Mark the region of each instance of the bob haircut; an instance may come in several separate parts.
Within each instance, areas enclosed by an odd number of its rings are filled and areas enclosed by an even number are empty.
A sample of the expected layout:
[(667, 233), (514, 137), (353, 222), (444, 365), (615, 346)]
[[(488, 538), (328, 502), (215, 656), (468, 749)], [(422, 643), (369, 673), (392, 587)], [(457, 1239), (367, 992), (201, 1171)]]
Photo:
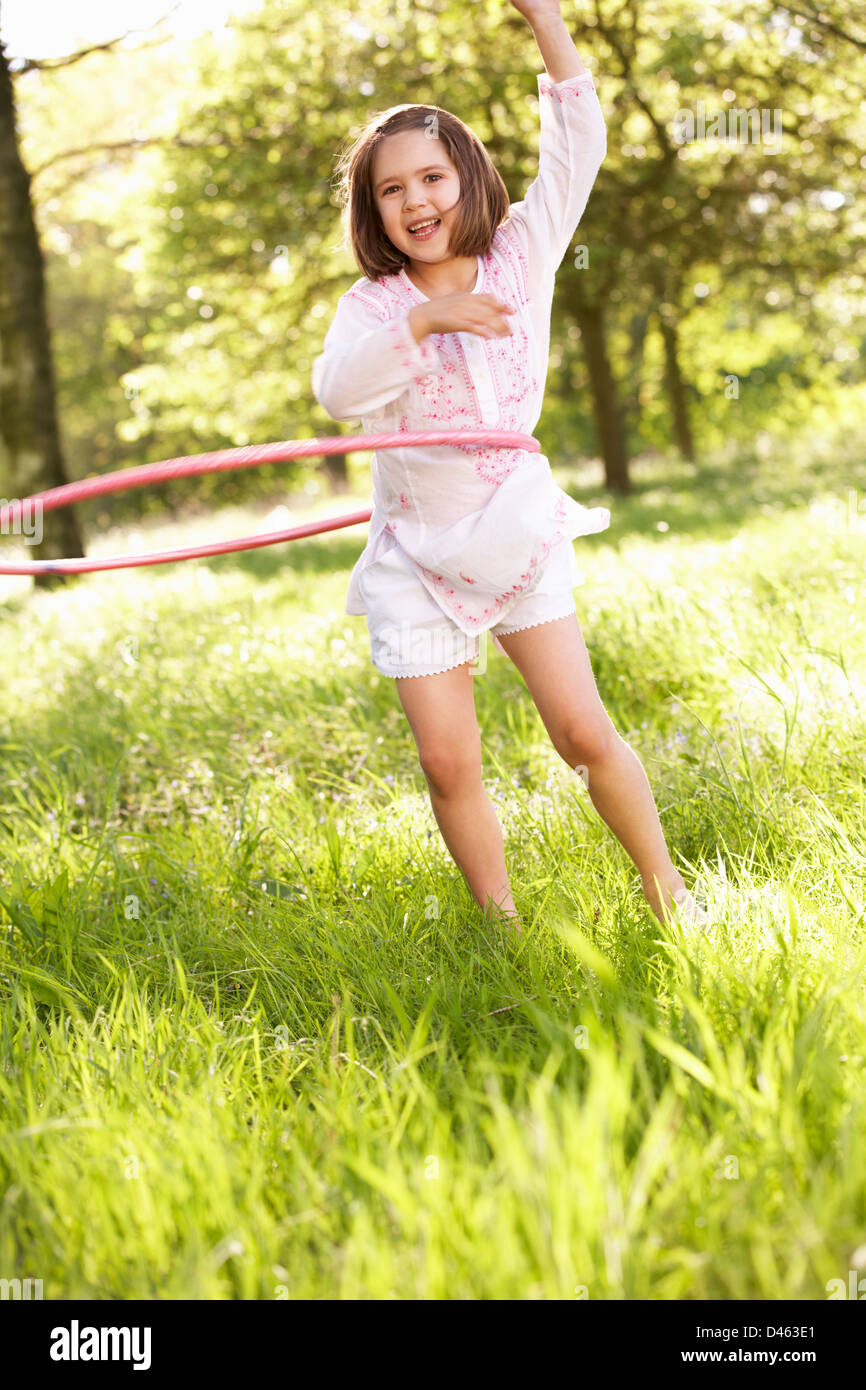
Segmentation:
[(509, 213), (508, 190), (481, 141), (461, 119), (438, 107), (405, 103), (373, 116), (337, 161), (337, 192), (343, 218), (343, 247), (350, 247), (363, 274), (372, 281), (397, 272), (411, 260), (387, 238), (372, 188), (373, 160), (382, 141), (389, 136), (412, 129), (427, 133), (432, 127), (444, 144), (459, 176), (461, 193), (449, 249), (455, 257), (489, 253), (495, 231)]

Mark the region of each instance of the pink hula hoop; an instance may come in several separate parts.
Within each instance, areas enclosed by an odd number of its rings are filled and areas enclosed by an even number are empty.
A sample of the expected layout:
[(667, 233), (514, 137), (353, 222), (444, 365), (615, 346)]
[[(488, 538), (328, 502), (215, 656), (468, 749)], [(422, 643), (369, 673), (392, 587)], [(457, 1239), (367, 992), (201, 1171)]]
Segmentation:
[[(540, 453), (540, 444), (534, 437), (517, 432), (481, 430), (442, 430), (366, 435), (315, 437), (308, 439), (222, 450), (142, 465), (60, 486), (0, 507), (0, 530), (20, 519), (25, 508), (38, 504), (44, 512), (54, 510), (94, 497), (182, 477), (238, 469), (304, 457), (339, 454), (355, 451), (446, 444), (488, 445)], [(369, 521), (373, 509), (365, 510), (280, 531), (233, 540), (157, 552), (92, 560), (83, 557), (16, 565), (0, 564), (0, 575), (71, 574), (154, 565), (267, 546)]]

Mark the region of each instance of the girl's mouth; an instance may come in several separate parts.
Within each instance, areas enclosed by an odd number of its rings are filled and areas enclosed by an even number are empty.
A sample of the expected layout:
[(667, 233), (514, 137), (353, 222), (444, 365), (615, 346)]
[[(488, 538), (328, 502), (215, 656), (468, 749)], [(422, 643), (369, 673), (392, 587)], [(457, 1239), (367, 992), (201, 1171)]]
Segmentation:
[(438, 217), (432, 225), (422, 225), (418, 231), (413, 231), (409, 228), (409, 234), (415, 239), (421, 241), (425, 241), (431, 238), (437, 231), (442, 221)]

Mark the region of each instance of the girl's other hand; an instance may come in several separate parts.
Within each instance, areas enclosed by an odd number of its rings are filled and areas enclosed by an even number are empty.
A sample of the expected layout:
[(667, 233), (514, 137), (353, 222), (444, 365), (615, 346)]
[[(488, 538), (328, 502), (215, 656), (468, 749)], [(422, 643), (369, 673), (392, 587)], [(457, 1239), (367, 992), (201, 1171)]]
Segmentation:
[(554, 16), (561, 16), (561, 9), (559, 0), (510, 0), (511, 5), (525, 18), (531, 23), (536, 18)]
[(485, 337), (508, 336), (512, 331), (505, 315), (516, 313), (515, 307), (490, 295), (468, 292), (456, 292), (430, 301), (422, 306), (416, 306), (411, 312), (422, 310), (426, 333), (469, 332)]

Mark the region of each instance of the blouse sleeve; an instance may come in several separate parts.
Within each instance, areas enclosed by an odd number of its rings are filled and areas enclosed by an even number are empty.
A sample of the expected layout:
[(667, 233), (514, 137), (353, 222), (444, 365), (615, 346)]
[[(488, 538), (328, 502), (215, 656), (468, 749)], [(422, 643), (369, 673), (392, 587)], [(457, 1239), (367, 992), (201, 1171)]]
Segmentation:
[(349, 292), (341, 297), (324, 341), (322, 353), (315, 359), (312, 369), (312, 388), (314, 396), (333, 419), (345, 421), (359, 420), (394, 400), (414, 381), (443, 370), (443, 363), (429, 335), (417, 343), (409, 327), (407, 310), (383, 324), (372, 307)]
[(591, 73), (587, 72), (555, 83), (546, 73), (537, 74), (539, 95), (540, 125), (538, 172), (522, 201), (510, 205), (509, 217), (522, 242), (532, 276), (541, 272), (547, 277), (554, 274), (561, 262), (583, 213), (607, 148), (606, 126)]

